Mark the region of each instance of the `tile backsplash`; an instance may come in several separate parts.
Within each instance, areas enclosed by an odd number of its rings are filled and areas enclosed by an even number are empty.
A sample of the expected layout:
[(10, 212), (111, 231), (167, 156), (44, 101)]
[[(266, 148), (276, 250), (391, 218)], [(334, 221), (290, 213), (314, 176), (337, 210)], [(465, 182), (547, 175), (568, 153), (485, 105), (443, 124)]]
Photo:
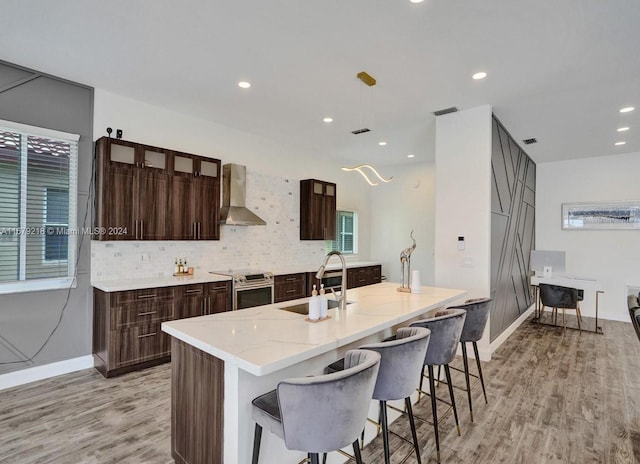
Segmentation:
[(299, 216), (299, 181), (247, 171), (247, 207), (267, 222), (267, 226), (221, 226), (220, 241), (91, 241), (91, 281), (170, 276), (174, 271), (176, 258), (187, 259), (188, 265), (195, 267), (195, 272), (222, 271), (232, 269), (254, 269), (278, 271), (307, 267), (311, 270), (319, 268), (324, 255), (324, 241), (300, 241), (299, 236), (300, 221)]

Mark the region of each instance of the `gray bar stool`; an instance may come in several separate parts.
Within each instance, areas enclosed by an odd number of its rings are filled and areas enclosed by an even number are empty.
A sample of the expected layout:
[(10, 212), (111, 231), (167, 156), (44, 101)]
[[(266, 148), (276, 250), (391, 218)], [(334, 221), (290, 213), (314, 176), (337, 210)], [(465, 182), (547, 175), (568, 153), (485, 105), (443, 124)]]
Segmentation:
[[(485, 401), (485, 403), (488, 403), (477, 344), (477, 341), (481, 339), (488, 321), (491, 299), (486, 298), (466, 300), (464, 304), (450, 307), (449, 309), (464, 309), (467, 313), (460, 340), (463, 356), (463, 361), (467, 395), (470, 412), (471, 422), (473, 422), (473, 414), (470, 381), (470, 376), (480, 379)], [(468, 342), (472, 343), (478, 371), (478, 375), (470, 374), (468, 363), (468, 358), (466, 346)]]
[(434, 430), (436, 445), (437, 461), (440, 462), (440, 454), (437, 411), (437, 398), (435, 389), (434, 366), (444, 366), (453, 411), (458, 433), (460, 436), (460, 429), (451, 379), (449, 364), (455, 358), (457, 345), (460, 339), (466, 315), (466, 311), (459, 309), (446, 309), (437, 312), (434, 317), (411, 323), (411, 327), (424, 327), (431, 331), (430, 340), (424, 360), (420, 385), (420, 392), (423, 392), (422, 383), (424, 376), (424, 368), (427, 367), (430, 386), (430, 394), (432, 409)]
[(262, 429), (266, 428), (273, 433), (283, 439), (287, 449), (307, 452), (312, 464), (319, 464), (319, 453), (338, 450), (352, 443), (357, 463), (362, 464), (358, 440), (358, 436), (365, 423), (380, 364), (380, 354), (369, 350), (351, 350), (345, 354), (345, 370), (329, 374), (289, 379), (279, 382), (277, 389), (253, 399), (252, 416), (256, 423), (255, 429), (252, 464), (258, 464)]
[(387, 416), (387, 401), (404, 399), (406, 411), (409, 419), (417, 462), (421, 463), (420, 453), (410, 397), (418, 385), (420, 368), (423, 364), (430, 338), (430, 330), (419, 327), (407, 327), (398, 329), (395, 340), (363, 345), (359, 349), (377, 351), (381, 356), (380, 368), (372, 399), (380, 401), (380, 415), (382, 428), (385, 463), (390, 464), (389, 434)]

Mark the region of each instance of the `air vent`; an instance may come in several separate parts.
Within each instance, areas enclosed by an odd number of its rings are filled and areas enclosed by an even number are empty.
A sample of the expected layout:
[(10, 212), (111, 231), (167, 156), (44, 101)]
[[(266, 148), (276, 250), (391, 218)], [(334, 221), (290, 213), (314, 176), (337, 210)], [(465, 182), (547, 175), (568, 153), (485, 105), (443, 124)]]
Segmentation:
[(356, 135), (368, 132), (371, 130), (367, 128), (362, 128), (360, 129), (359, 129), (352, 131), (352, 134)]
[(451, 113), (457, 112), (459, 108), (455, 107), (450, 107), (444, 109), (433, 112), (433, 113), (435, 116), (439, 116)]
[(534, 144), (537, 143), (537, 139), (535, 138), (530, 138), (526, 139), (523, 139), (523, 143), (526, 145)]

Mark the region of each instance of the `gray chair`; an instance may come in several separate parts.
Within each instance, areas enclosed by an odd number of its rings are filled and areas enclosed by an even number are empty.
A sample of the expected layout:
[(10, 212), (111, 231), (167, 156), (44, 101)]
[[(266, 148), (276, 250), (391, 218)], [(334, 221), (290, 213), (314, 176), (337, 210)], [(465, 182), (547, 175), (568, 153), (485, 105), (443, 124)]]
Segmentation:
[(381, 356), (380, 368), (372, 398), (380, 402), (380, 420), (382, 428), (385, 463), (390, 464), (389, 434), (387, 416), (387, 401), (404, 399), (406, 410), (409, 420), (417, 462), (421, 463), (420, 452), (415, 425), (410, 396), (415, 390), (418, 384), (420, 369), (423, 364), (430, 338), (430, 330), (420, 327), (406, 327), (398, 329), (395, 339), (361, 346), (360, 349), (378, 352)]
[(631, 321), (637, 336), (640, 341), (640, 301), (637, 295), (628, 295), (627, 302), (628, 300), (628, 309)]
[[(480, 379), (484, 397), (486, 403), (488, 403), (478, 349), (477, 342), (482, 338), (488, 319), (491, 299), (487, 298), (480, 298), (468, 300), (463, 304), (450, 307), (449, 309), (464, 309), (467, 313), (460, 339), (463, 356), (463, 361), (467, 395), (470, 412), (471, 422), (473, 422), (473, 413), (470, 380), (470, 376)], [(478, 371), (478, 375), (471, 374), (469, 370), (467, 350), (466, 343), (472, 343)]]
[(252, 415), (256, 423), (255, 429), (252, 464), (258, 464), (260, 445), (263, 427), (267, 429), (284, 440), (287, 449), (307, 452), (312, 464), (319, 464), (319, 453), (338, 450), (352, 443), (357, 463), (362, 464), (358, 440), (358, 436), (365, 423), (380, 364), (380, 354), (369, 350), (351, 350), (345, 354), (345, 370), (329, 374), (308, 377), (294, 378), (281, 381), (276, 389), (253, 400)]
[(460, 429), (449, 367), (449, 363), (454, 360), (466, 316), (466, 311), (459, 309), (445, 309), (437, 312), (434, 317), (413, 322), (410, 326), (428, 328), (431, 332), (430, 340), (425, 357), (422, 369), (422, 374), (420, 382), (420, 391), (425, 393), (422, 388), (425, 366), (428, 370), (428, 375), (430, 386), (430, 394), (432, 409), (434, 430), (436, 445), (437, 461), (440, 462), (440, 454), (437, 409), (437, 398), (435, 389), (434, 366), (444, 366), (450, 398), (458, 434), (460, 436)]
[(582, 318), (579, 303), (583, 298), (583, 291), (579, 289), (555, 285), (540, 283), (539, 288), (540, 296), (543, 307), (548, 307), (553, 308), (555, 323), (557, 322), (557, 310), (562, 308), (563, 316), (563, 320), (564, 334), (566, 334), (566, 309), (571, 309), (576, 311), (578, 326), (581, 333), (581, 324)]

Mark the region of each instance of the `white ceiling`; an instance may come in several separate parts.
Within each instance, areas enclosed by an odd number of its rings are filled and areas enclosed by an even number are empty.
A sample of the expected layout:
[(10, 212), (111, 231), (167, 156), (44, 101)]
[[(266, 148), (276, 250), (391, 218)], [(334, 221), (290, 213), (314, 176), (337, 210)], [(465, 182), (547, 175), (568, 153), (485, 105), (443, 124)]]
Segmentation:
[[(463, 110), (488, 103), (517, 141), (535, 136), (540, 142), (525, 149), (538, 162), (640, 151), (640, 3), (636, 0), (429, 0), (417, 5), (405, 0), (106, 0), (3, 0), (0, 12), (0, 59), (288, 143), (331, 157), (380, 165), (412, 162), (405, 156), (414, 152), (417, 161), (433, 158), (434, 111), (454, 105)], [(379, 84), (369, 89), (355, 77), (363, 69), (376, 78)], [(488, 73), (486, 80), (474, 81), (470, 76), (481, 69)], [(367, 125), (373, 132), (357, 136), (349, 132)], [(631, 104), (639, 109), (623, 116), (617, 110)], [(247, 91), (237, 87), (238, 80), (248, 80), (254, 85)], [(632, 129), (622, 135), (615, 130), (624, 124)], [(321, 121), (327, 114), (335, 119), (330, 126)], [(626, 146), (614, 147), (617, 140), (626, 140)], [(388, 141), (386, 148), (377, 146), (379, 139)]]

